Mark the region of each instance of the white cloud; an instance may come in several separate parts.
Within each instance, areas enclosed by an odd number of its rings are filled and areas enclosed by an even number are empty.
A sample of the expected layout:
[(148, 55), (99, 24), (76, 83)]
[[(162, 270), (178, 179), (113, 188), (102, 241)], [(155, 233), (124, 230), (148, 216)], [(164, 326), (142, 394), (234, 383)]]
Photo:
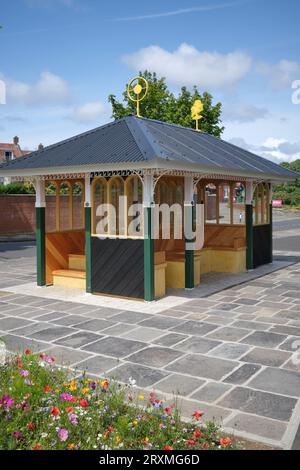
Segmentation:
[(158, 46), (151, 46), (139, 50), (133, 53), (123, 56), (123, 62), (135, 70), (145, 70), (156, 71), (158, 75), (164, 76), (172, 83), (178, 85), (196, 85), (209, 89), (226, 89), (234, 87), (247, 75), (250, 70), (252, 61), (249, 55), (245, 53), (237, 51), (226, 54), (222, 54), (215, 52), (198, 51), (194, 46), (183, 43), (175, 51), (170, 52)]
[(292, 143), (288, 142), (287, 140), (273, 137), (268, 137), (262, 144), (254, 146), (247, 143), (245, 139), (241, 138), (233, 138), (229, 140), (229, 142), (240, 147), (263, 157), (276, 163), (280, 163), (284, 161), (292, 162), (293, 161), (300, 158), (300, 141)]
[(96, 121), (104, 114), (105, 110), (105, 108), (103, 104), (99, 101), (94, 101), (96, 102), (90, 102), (78, 107), (74, 108), (74, 109), (71, 115), (71, 119), (79, 123), (90, 123)]
[(223, 108), (223, 112), (222, 117), (223, 121), (230, 121), (242, 123), (250, 122), (254, 122), (260, 119), (264, 119), (268, 116), (269, 112), (266, 108), (262, 108), (247, 104), (241, 103), (233, 103), (229, 104), (225, 104)]
[(54, 105), (67, 103), (70, 98), (70, 93), (68, 85), (66, 81), (57, 75), (53, 74), (50, 72), (42, 72), (39, 79), (36, 83), (31, 84), (11, 79), (4, 79), (7, 89), (7, 100), (8, 104), (13, 103), (31, 105)]
[(263, 62), (258, 63), (256, 69), (259, 74), (265, 76), (269, 81), (272, 87), (277, 90), (288, 88), (291, 88), (292, 84), (294, 80), (300, 79), (300, 63), (293, 61), (286, 60), (282, 60), (276, 64), (271, 64)]
[(185, 8), (164, 12), (155, 13), (149, 14), (124, 17), (115, 18), (113, 21), (132, 21), (152, 19), (175, 16), (185, 14), (200, 12), (206, 12), (213, 11), (242, 5), (248, 1), (238, 1), (212, 5), (205, 5), (197, 7)]

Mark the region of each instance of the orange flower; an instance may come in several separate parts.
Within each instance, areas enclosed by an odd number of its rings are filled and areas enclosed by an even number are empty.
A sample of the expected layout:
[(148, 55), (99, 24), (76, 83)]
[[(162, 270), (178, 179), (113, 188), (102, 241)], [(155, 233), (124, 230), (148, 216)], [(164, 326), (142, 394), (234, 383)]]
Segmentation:
[(81, 400), (80, 401), (80, 406), (84, 408), (85, 408), (89, 405), (88, 404), (87, 400), (83, 399)]
[(195, 411), (192, 415), (192, 417), (193, 417), (197, 420), (198, 420), (202, 417), (204, 413), (199, 411)]
[(60, 411), (57, 407), (53, 406), (51, 410), (52, 417), (53, 416), (58, 416), (60, 415)]
[(165, 450), (169, 450), (169, 451), (173, 450), (173, 447), (169, 446), (166, 446), (162, 449)]
[(25, 355), (30, 355), (31, 354), (31, 350), (29, 348), (25, 350)]
[(73, 407), (67, 407), (65, 411), (67, 412), (65, 413), (73, 413), (74, 409)]
[(209, 449), (210, 447), (209, 443), (205, 443), (204, 446), (205, 449)]
[(193, 434), (195, 438), (199, 438), (203, 436), (202, 435), (201, 431), (197, 430), (193, 433)]
[(230, 438), (228, 437), (226, 438), (222, 438), (220, 439), (220, 443), (223, 448), (225, 448), (231, 445), (232, 442)]
[(109, 426), (108, 431), (110, 433), (114, 432), (113, 431), (113, 427), (111, 426)]
[(35, 425), (31, 420), (27, 425), (27, 427), (28, 429), (33, 431), (34, 429), (35, 431)]
[(37, 451), (42, 450), (42, 445), (39, 443), (37, 443), (32, 449), (32, 450)]
[(45, 386), (44, 388), (44, 392), (47, 392), (45, 393), (51, 392), (51, 387), (49, 386)]

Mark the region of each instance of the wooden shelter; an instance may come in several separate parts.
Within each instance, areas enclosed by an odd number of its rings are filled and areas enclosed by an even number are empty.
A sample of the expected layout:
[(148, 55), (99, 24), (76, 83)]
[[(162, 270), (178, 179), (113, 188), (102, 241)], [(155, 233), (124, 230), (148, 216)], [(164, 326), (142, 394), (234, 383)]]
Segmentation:
[[(36, 188), (37, 246), (37, 282), (39, 286), (57, 285), (83, 289), (90, 293), (144, 299), (148, 301), (164, 296), (168, 288), (192, 289), (201, 282), (201, 274), (209, 272), (242, 272), (272, 262), (272, 185), (295, 180), (299, 175), (258, 156), (205, 133), (175, 125), (133, 116), (129, 116), (50, 146), (1, 166), (0, 175), (32, 181)], [(177, 205), (182, 208), (184, 223), (180, 234), (175, 236), (178, 226), (175, 216), (171, 214), (169, 237), (154, 239), (152, 230), (154, 222), (154, 204)], [(186, 229), (196, 229), (204, 236), (201, 248), (191, 248), (191, 240), (186, 238)], [(130, 234), (129, 227), (138, 214), (128, 210), (133, 204), (141, 204), (141, 220), (134, 236)], [(195, 217), (197, 204), (202, 210), (203, 218), (199, 221)], [(98, 210), (104, 204), (108, 204), (106, 214)], [(104, 231), (102, 223), (104, 216), (107, 220)], [(159, 219), (159, 235), (162, 229)], [(112, 213), (118, 214), (113, 221)]]

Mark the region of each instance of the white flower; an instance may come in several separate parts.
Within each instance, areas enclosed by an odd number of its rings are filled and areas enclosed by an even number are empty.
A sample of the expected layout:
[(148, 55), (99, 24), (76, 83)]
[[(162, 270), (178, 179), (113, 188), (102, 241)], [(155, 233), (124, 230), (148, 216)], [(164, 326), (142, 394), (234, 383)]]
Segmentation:
[(136, 380), (131, 377), (129, 377), (129, 383), (132, 387), (136, 387)]

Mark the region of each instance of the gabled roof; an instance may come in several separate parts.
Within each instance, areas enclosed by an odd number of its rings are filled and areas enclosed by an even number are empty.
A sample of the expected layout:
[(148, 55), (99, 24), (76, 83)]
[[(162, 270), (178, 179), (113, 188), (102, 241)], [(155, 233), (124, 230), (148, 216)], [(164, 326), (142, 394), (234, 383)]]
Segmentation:
[(286, 180), (295, 179), (300, 175), (263, 158), (208, 134), (180, 126), (150, 119), (128, 116), (121, 119), (50, 146), (0, 166), (0, 174), (12, 173), (16, 175), (33, 170), (35, 175), (37, 170), (62, 169), (72, 171), (72, 167), (90, 167), (94, 166), (101, 170), (101, 165), (111, 165), (115, 167), (119, 164), (135, 163), (140, 164), (160, 161), (168, 164), (169, 168), (176, 164), (176, 168), (191, 166), (201, 171), (208, 170), (217, 174), (230, 171), (247, 176), (265, 177)]

